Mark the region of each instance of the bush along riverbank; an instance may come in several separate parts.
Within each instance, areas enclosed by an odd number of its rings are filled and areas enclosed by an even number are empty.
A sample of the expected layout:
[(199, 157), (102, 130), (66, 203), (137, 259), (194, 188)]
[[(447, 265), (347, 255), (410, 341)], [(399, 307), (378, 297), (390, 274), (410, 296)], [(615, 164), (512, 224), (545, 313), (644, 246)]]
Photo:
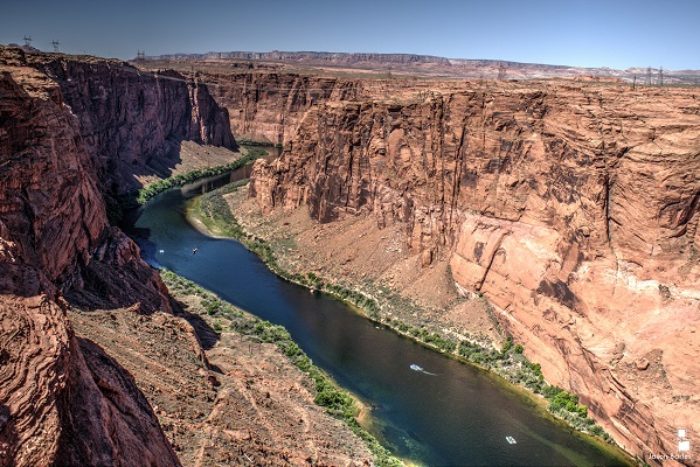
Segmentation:
[(237, 143), (241, 146), (258, 147), (274, 147), (280, 149), (284, 146), (279, 143), (274, 143), (267, 141), (263, 141), (241, 138), (243, 139), (237, 139)]
[(246, 155), (233, 162), (228, 164), (198, 169), (170, 177), (148, 184), (139, 190), (136, 199), (139, 205), (143, 205), (151, 199), (159, 194), (172, 188), (182, 186), (202, 178), (218, 175), (240, 168), (251, 163), (258, 158), (263, 157), (267, 155), (267, 151), (261, 148), (250, 148)]
[(218, 333), (230, 331), (246, 336), (251, 336), (263, 343), (272, 343), (300, 370), (310, 378), (315, 394), (314, 402), (325, 409), (329, 414), (343, 421), (368, 447), (374, 456), (376, 465), (390, 467), (403, 465), (401, 461), (395, 457), (371, 434), (361, 426), (357, 420), (359, 409), (353, 397), (341, 388), (324, 372), (313, 364), (311, 360), (293, 340), (287, 330), (283, 327), (258, 318), (222, 300), (218, 296), (169, 270), (163, 269), (159, 273), (174, 297), (185, 295), (199, 297), (205, 319), (212, 324), (212, 328)]
[(523, 355), (524, 348), (508, 336), (500, 349), (491, 347), (475, 339), (459, 338), (430, 330), (424, 327), (417, 327), (382, 314), (382, 307), (376, 298), (359, 290), (325, 280), (312, 272), (305, 274), (291, 273), (280, 266), (271, 247), (266, 241), (247, 231), (237, 222), (224, 196), (240, 188), (242, 183), (226, 185), (194, 199), (188, 210), (190, 215), (203, 224), (212, 235), (234, 238), (260, 257), (269, 269), (284, 279), (302, 286), (331, 295), (350, 305), (368, 318), (449, 357), (471, 364), (497, 375), (513, 384), (527, 389), (535, 397), (540, 396), (545, 399), (548, 411), (580, 432), (593, 436), (611, 445), (615, 444), (610, 436), (588, 416), (588, 408), (579, 402), (578, 396), (558, 387), (546, 383), (539, 364), (531, 362)]

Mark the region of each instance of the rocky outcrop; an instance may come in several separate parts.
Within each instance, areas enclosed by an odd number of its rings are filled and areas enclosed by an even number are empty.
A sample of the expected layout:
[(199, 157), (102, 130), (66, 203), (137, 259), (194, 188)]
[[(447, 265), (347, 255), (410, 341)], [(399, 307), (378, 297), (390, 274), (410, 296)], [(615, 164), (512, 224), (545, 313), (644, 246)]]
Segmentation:
[[(0, 159), (2, 163), (0, 174), (0, 237), (1, 307), (0, 352), (3, 361), (0, 373), (0, 408), (3, 412), (0, 429), (1, 465), (73, 465), (80, 463), (111, 465), (129, 464), (122, 452), (142, 452), (156, 465), (172, 465), (178, 462), (164, 437), (150, 408), (127, 375), (97, 348), (75, 338), (67, 322), (59, 288), (70, 288), (93, 261), (92, 254), (101, 244), (112, 241), (94, 167), (82, 143), (77, 122), (63, 104), (59, 89), (33, 68), (4, 68), (0, 77)], [(151, 306), (167, 306), (164, 295), (156, 289), (145, 293)], [(143, 267), (143, 274), (156, 281), (151, 271)]]
[(258, 72), (231, 74), (217, 74), (199, 70), (197, 77), (208, 84), (210, 91), (218, 104), (228, 109), (231, 128), (238, 138), (282, 144), (293, 135), (299, 122), (311, 106), (322, 102), (357, 98), (361, 93), (361, 82), (341, 79), (283, 73)]
[(87, 308), (129, 306), (135, 311), (171, 310), (167, 291), (156, 273), (141, 260), (137, 246), (118, 229), (109, 225), (104, 198), (132, 188), (130, 168), (149, 170), (158, 165), (167, 166), (167, 153), (183, 138), (216, 144), (234, 145), (225, 112), (219, 109), (203, 88), (173, 74), (140, 76), (135, 68), (92, 58), (70, 59), (57, 55), (26, 54), (16, 49), (0, 49), (0, 465), (176, 465), (180, 464), (149, 405), (129, 374), (92, 342), (75, 337), (66, 316), (67, 300)]
[(700, 99), (696, 91), (675, 89), (632, 91), (628, 88), (560, 82), (550, 83), (465, 84), (461, 89), (408, 99), (327, 102), (309, 109), (279, 159), (256, 162), (249, 192), (264, 209), (307, 207), (312, 218), (324, 223), (346, 215), (372, 215), (379, 226), (402, 225), (407, 246), (420, 255), (426, 268), (438, 258), (449, 258), (454, 282), (465, 290), (483, 293), (497, 308), (502, 326), (525, 345), (527, 356), (541, 364), (547, 380), (578, 393), (593, 415), (629, 451), (641, 455), (676, 452), (676, 429), (683, 426), (700, 432), (697, 417), (700, 401), (695, 394), (694, 380), (700, 375), (700, 337), (694, 332), (700, 322), (700, 230)]
[(125, 63), (90, 57), (72, 57), (63, 55), (25, 54), (17, 49), (3, 49), (0, 64), (35, 68), (56, 86), (61, 98), (77, 118), (86, 151), (92, 156), (103, 190), (108, 193), (123, 193), (140, 187), (133, 176), (152, 174), (167, 176), (171, 167), (178, 161), (179, 143), (184, 139), (235, 150), (236, 144), (231, 133), (226, 109), (219, 107), (210, 95), (205, 85), (172, 71), (145, 73)]
[[(140, 258), (135, 244), (116, 229), (109, 226), (93, 158), (83, 141), (80, 125), (65, 103), (59, 86), (45, 75), (32, 67), (2, 67), (1, 91), (3, 100), (0, 108), (3, 124), (0, 136), (0, 156), (3, 165), (0, 174), (0, 236), (2, 240), (2, 262), (32, 268), (65, 293), (86, 288), (85, 279), (97, 287), (88, 288), (100, 296), (102, 285), (111, 287), (119, 293), (122, 300), (143, 301), (144, 311), (169, 308), (168, 302), (154, 274)], [(116, 265), (121, 280), (104, 280), (105, 275), (96, 274), (100, 264), (105, 271)], [(141, 288), (142, 293), (129, 295), (125, 283)]]
[[(92, 342), (76, 338), (68, 325), (64, 310), (56, 304), (52, 296), (41, 291), (40, 280), (29, 271), (25, 271), (22, 291), (26, 296), (3, 294), (0, 304), (0, 352), (2, 359), (0, 376), (0, 465), (132, 465), (135, 461), (164, 466), (179, 465), (178, 460), (164, 436), (150, 407), (128, 374)], [(3, 268), (2, 275), (17, 273)]]

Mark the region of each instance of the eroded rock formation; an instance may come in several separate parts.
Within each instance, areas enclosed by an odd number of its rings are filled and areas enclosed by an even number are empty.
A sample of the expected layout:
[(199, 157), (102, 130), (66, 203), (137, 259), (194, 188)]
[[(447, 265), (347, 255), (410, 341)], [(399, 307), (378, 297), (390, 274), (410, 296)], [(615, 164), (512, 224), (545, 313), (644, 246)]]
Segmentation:
[(133, 306), (134, 311), (170, 310), (169, 298), (160, 279), (140, 258), (137, 246), (107, 220), (104, 197), (132, 188), (129, 167), (164, 166), (169, 146), (184, 138), (224, 145), (234, 145), (225, 111), (220, 110), (204, 90), (183, 80), (165, 81), (163, 77), (141, 76), (131, 67), (94, 59), (77, 60), (39, 54), (27, 55), (17, 49), (0, 49), (0, 465), (176, 465), (180, 464), (149, 405), (129, 374), (93, 343), (75, 336), (68, 322), (66, 298), (84, 306)]
[(244, 73), (228, 75), (215, 74), (204, 71), (198, 73), (199, 78), (208, 83), (212, 94), (218, 103), (228, 109), (231, 127), (237, 137), (259, 141), (265, 141), (276, 144), (282, 144), (293, 135), (300, 120), (313, 105), (331, 100), (341, 100), (355, 98), (362, 94), (362, 81), (357, 81), (282, 73)]
[(91, 57), (72, 57), (62, 55), (24, 54), (18, 49), (3, 49), (0, 65), (32, 67), (43, 74), (41, 79), (54, 85), (54, 95), (59, 96), (77, 118), (84, 146), (91, 156), (105, 191), (121, 193), (138, 188), (133, 175), (154, 173), (166, 177), (169, 169), (177, 161), (179, 144), (183, 139), (234, 149), (236, 144), (230, 130), (227, 111), (216, 104), (205, 85), (172, 71), (148, 73), (124, 63)]
[(676, 452), (676, 428), (684, 426), (700, 431), (695, 381), (700, 375), (700, 338), (696, 332), (700, 319), (700, 98), (696, 90), (652, 89), (634, 91), (622, 86), (536, 82), (524, 84), (464, 84), (461, 89), (394, 100), (374, 99), (322, 103), (309, 109), (279, 159), (256, 162), (249, 192), (264, 209), (307, 207), (312, 218), (324, 223), (349, 214), (373, 215), (378, 225), (401, 224), (408, 248), (420, 255), (426, 269), (437, 257), (449, 259), (454, 281), (463, 290), (483, 293), (498, 308), (501, 324), (525, 347), (528, 357), (540, 363), (548, 381), (577, 392), (599, 422), (631, 453)]

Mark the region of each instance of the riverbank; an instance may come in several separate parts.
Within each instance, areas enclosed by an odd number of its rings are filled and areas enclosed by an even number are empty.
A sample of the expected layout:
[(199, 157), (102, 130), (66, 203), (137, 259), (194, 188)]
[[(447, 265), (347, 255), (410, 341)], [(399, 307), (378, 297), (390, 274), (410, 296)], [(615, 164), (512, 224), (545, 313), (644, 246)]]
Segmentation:
[[(449, 329), (443, 330), (408, 322), (387, 311), (387, 300), (396, 299), (393, 294), (369, 293), (359, 284), (342, 283), (320, 275), (318, 271), (305, 273), (299, 268), (301, 261), (297, 261), (293, 270), (289, 268), (289, 252), (295, 250), (290, 241), (274, 243), (260, 237), (241, 225), (231, 211), (230, 199), (240, 193), (237, 186), (227, 186), (195, 199), (189, 204), (188, 215), (195, 225), (212, 235), (235, 238), (260, 257), (273, 272), (287, 280), (315, 291), (322, 291), (347, 303), (371, 320), (446, 356), (478, 367), (501, 379), (501, 384), (513, 384), (523, 389), (518, 391), (544, 412), (548, 408), (550, 415), (576, 429), (581, 437), (596, 444), (624, 463), (630, 463), (629, 458), (606, 440), (607, 436), (588, 415), (588, 409), (580, 403), (577, 397), (545, 382), (538, 364), (529, 362), (523, 355), (523, 348), (507, 337), (500, 348), (494, 347), (482, 336), (460, 335)], [(479, 296), (472, 299), (489, 305)], [(285, 266), (281, 265), (280, 257), (285, 255)]]
[[(375, 456), (361, 439), (341, 420), (328, 414), (325, 408), (314, 403), (315, 383), (288, 358), (276, 344), (267, 342), (250, 332), (240, 332), (212, 309), (213, 299), (199, 287), (164, 271), (163, 279), (168, 284), (174, 313), (141, 314), (130, 308), (82, 311), (72, 308), (67, 314), (78, 338), (95, 342), (129, 373), (150, 404), (165, 434), (183, 465), (191, 466), (246, 465), (302, 465), (311, 462), (318, 465), (365, 465), (374, 462)], [(239, 312), (224, 302), (215, 302), (225, 311)], [(247, 314), (241, 313), (237, 322), (248, 322)]]
[(144, 186), (137, 192), (136, 199), (139, 205), (143, 205), (151, 199), (159, 194), (172, 188), (179, 187), (203, 178), (214, 176), (235, 170), (252, 163), (257, 159), (265, 156), (269, 153), (262, 148), (257, 147), (253, 148), (248, 148), (245, 153), (241, 157), (234, 161), (226, 164), (196, 169), (158, 180)]
[(314, 365), (309, 358), (292, 339), (288, 332), (282, 327), (256, 317), (222, 300), (213, 293), (182, 277), (168, 270), (161, 270), (161, 277), (175, 299), (187, 304), (188, 311), (195, 313), (207, 322), (218, 335), (229, 332), (254, 339), (254, 342), (272, 344), (297, 368), (306, 375), (307, 383), (314, 395), (313, 402), (324, 409), (328, 414), (342, 421), (367, 447), (374, 457), (376, 466), (399, 466), (403, 463), (396, 458), (373, 437), (357, 420), (362, 416), (367, 416), (368, 410), (358, 399), (339, 387), (327, 374)]
[(243, 138), (239, 138), (237, 141), (238, 144), (242, 146), (275, 148), (280, 149), (284, 146), (278, 143), (274, 143), (267, 141), (254, 140), (250, 139)]

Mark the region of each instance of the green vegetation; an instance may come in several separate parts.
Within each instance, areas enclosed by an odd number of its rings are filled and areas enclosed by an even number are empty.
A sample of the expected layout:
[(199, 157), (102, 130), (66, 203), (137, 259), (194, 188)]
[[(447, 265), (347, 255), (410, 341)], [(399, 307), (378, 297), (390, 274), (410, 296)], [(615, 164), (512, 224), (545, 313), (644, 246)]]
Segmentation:
[(530, 362), (522, 355), (524, 348), (519, 344), (513, 345), (513, 339), (509, 336), (504, 343), (500, 352), (493, 349), (487, 349), (477, 344), (465, 340), (460, 343), (458, 349), (459, 356), (472, 363), (495, 372), (510, 382), (524, 386), (536, 394), (542, 395), (549, 403), (548, 407), (549, 411), (567, 422), (580, 431), (597, 436), (608, 442), (613, 442), (608, 434), (588, 416), (588, 408), (579, 402), (578, 396), (568, 392), (561, 388), (547, 384), (544, 379), (540, 364)]
[(245, 232), (232, 214), (226, 201), (224, 195), (231, 193), (241, 187), (240, 183), (227, 185), (196, 198), (192, 206), (198, 217), (212, 233), (236, 239), (261, 258), (270, 270), (287, 281), (310, 288), (311, 290), (324, 292), (366, 312), (369, 317), (378, 320), (380, 308), (376, 300), (357, 290), (337, 284), (331, 284), (324, 281), (312, 272), (306, 274), (290, 273), (280, 266), (277, 261), (273, 250), (265, 240)]
[[(548, 408), (550, 412), (579, 430), (612, 442), (611, 438), (589, 417), (587, 407), (579, 403), (578, 397), (560, 388), (548, 385), (544, 380), (540, 364), (529, 362), (523, 354), (525, 348), (508, 336), (499, 350), (468, 339), (455, 340), (423, 327), (416, 327), (396, 319), (382, 319), (380, 306), (376, 299), (358, 290), (343, 285), (330, 283), (312, 272), (306, 274), (290, 273), (278, 264), (273, 249), (264, 240), (245, 231), (234, 217), (223, 195), (237, 190), (238, 186), (228, 185), (198, 197), (193, 207), (198, 217), (212, 233), (235, 238), (260, 257), (272, 272), (289, 281), (333, 296), (361, 310), (368, 317), (389, 327), (395, 331), (452, 358), (457, 358), (492, 372), (512, 383), (526, 388), (536, 394), (542, 395), (549, 403)], [(486, 309), (490, 319), (501, 333), (493, 308), (488, 302)]]
[(507, 336), (507, 338), (504, 342), (502, 346), (501, 353), (505, 354), (511, 350), (513, 346), (513, 340), (511, 336)]
[(213, 176), (237, 169), (251, 163), (256, 159), (264, 156), (268, 153), (262, 149), (250, 149), (247, 154), (234, 162), (224, 165), (192, 170), (192, 171), (163, 179), (147, 185), (139, 190), (137, 197), (137, 202), (142, 205), (157, 195), (169, 189), (187, 184), (201, 178)]
[(337, 386), (327, 374), (313, 364), (311, 360), (293, 340), (285, 328), (260, 319), (242, 311), (192, 282), (168, 270), (160, 270), (161, 277), (171, 291), (180, 294), (197, 296), (200, 300), (204, 313), (213, 319), (213, 329), (219, 334), (224, 328), (222, 321), (228, 322), (226, 328), (242, 335), (254, 337), (261, 342), (272, 343), (298, 368), (310, 378), (315, 394), (314, 402), (325, 409), (331, 415), (344, 421), (358, 437), (364, 441), (375, 457), (376, 466), (399, 466), (403, 464), (380, 444), (378, 440), (361, 426), (356, 418), (359, 412), (356, 402), (349, 394)]
[(260, 141), (249, 139), (242, 138), (244, 139), (237, 139), (237, 143), (241, 146), (254, 147), (272, 147), (281, 148), (282, 144), (277, 143), (277, 144), (267, 141)]

